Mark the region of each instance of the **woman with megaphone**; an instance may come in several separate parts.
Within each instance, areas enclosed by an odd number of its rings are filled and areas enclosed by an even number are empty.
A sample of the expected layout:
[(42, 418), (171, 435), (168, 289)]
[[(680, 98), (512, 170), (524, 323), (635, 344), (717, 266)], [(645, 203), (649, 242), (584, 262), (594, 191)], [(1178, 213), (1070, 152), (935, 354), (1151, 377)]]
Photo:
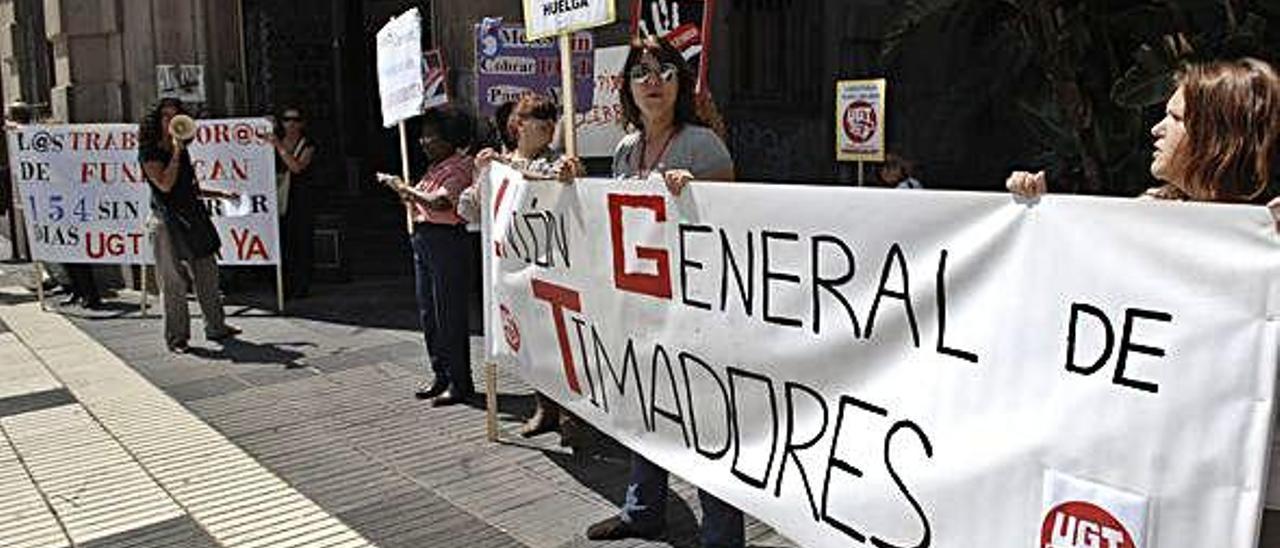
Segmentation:
[(165, 343), (171, 352), (184, 353), (189, 350), (190, 324), (186, 299), (189, 283), (193, 284), (203, 314), (206, 339), (219, 342), (238, 334), (240, 330), (225, 323), (218, 286), (218, 274), (214, 255), (222, 245), (207, 209), (200, 200), (201, 196), (236, 199), (235, 193), (199, 187), (187, 147), (194, 139), (196, 132), (195, 121), (187, 114), (181, 101), (166, 97), (158, 102), (139, 127), (139, 158), (150, 187), (152, 215), (148, 222), (156, 264), (157, 276), (163, 303)]

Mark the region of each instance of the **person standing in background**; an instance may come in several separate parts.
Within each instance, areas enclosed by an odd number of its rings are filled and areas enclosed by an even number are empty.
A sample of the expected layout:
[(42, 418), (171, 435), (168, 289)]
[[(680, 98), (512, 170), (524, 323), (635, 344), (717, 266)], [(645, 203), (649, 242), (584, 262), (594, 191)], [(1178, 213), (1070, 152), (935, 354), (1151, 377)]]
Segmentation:
[(306, 122), (301, 110), (295, 106), (284, 109), (280, 120), (284, 128), (281, 136), (271, 135), (270, 140), (277, 154), (278, 202), (281, 218), (286, 296), (292, 298), (302, 298), (309, 295), (314, 258), (314, 216), (312, 167), (316, 152), (316, 143), (306, 135)]

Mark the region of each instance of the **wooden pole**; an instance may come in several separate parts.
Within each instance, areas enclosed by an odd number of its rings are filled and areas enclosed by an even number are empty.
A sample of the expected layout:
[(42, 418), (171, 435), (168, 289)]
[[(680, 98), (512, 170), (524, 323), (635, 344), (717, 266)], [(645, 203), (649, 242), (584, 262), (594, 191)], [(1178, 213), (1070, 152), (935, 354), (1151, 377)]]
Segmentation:
[(563, 130), (565, 149), (565, 154), (572, 157), (576, 157), (576, 127), (574, 115), (575, 110), (574, 81), (572, 62), (572, 38), (570, 33), (564, 33), (559, 36), (559, 43), (561, 66), (561, 81), (563, 105)]
[(277, 300), (277, 312), (282, 315), (284, 311), (284, 291), (283, 268), (282, 264), (278, 262), (276, 266), (276, 278)]
[(40, 304), (41, 311), (46, 311), (45, 303), (43, 282), (45, 275), (44, 267), (42, 261), (35, 261), (36, 271), (36, 276), (35, 283), (38, 301)]
[[(403, 120), (398, 123), (400, 142), (400, 150), (402, 173), (402, 178), (405, 183), (412, 185), (410, 173), (408, 150), (408, 139), (406, 126)], [(409, 235), (413, 234), (413, 225), (412, 206), (406, 203), (405, 208), (405, 214), (406, 230)]]
[(497, 409), (498, 405), (497, 390), (497, 365), (492, 361), (486, 361), (485, 366), (486, 402), (486, 428), (487, 438), (489, 442), (494, 442), (498, 441), (498, 432)]
[(140, 286), (141, 290), (140, 303), (140, 316), (145, 317), (147, 313), (148, 305), (147, 267), (146, 263), (140, 263)]
[(858, 167), (857, 174), (857, 183), (859, 187), (864, 186), (864, 162), (860, 160), (857, 163)]

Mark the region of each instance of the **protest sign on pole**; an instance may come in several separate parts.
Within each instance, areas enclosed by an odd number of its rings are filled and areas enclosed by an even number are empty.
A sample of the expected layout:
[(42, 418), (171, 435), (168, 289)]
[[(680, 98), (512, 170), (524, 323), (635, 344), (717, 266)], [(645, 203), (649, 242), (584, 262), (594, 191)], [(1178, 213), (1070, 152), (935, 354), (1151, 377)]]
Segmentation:
[(526, 31), (526, 39), (530, 41), (549, 38), (613, 23), (616, 19), (615, 0), (522, 0)]
[(571, 57), (572, 47), (570, 36), (575, 31), (610, 24), (616, 20), (615, 0), (523, 0), (526, 31), (526, 40), (535, 40), (558, 35), (562, 82), (561, 87), (562, 95), (565, 152), (570, 156), (577, 156), (576, 121), (574, 115), (575, 96), (574, 91), (574, 74)]
[(491, 224), (483, 248), (490, 258), (488, 343), (539, 391), (639, 454), (774, 527), (801, 546), (1165, 547), (1254, 548), (1257, 539), (1280, 345), (1280, 257), (1273, 220), (1265, 208), (1221, 205), (1157, 205), (1130, 200), (1049, 196), (1030, 208), (1006, 195), (746, 184), (694, 184), (675, 198), (659, 183), (581, 179), (571, 186), (524, 179), (496, 163), (489, 174)]
[(886, 79), (838, 81), (836, 87), (836, 150), (837, 162), (858, 162), (858, 185), (863, 186), (863, 162), (884, 162), (885, 152), (885, 109)]
[[(26, 210), (27, 227), (34, 259), (48, 263), (143, 264), (154, 261), (145, 223), (150, 215), (150, 190), (138, 158), (137, 124), (91, 124), (73, 125), (26, 126), (9, 130), (8, 141), (18, 193)], [(205, 199), (222, 243), (218, 262), (228, 265), (279, 265), (280, 261), (273, 149), (265, 138), (272, 125), (263, 118), (197, 120), (196, 137), (189, 149), (198, 184), (205, 188), (235, 191), (241, 198), (237, 200)]]
[[(507, 102), (513, 102), (529, 92), (543, 94), (560, 103), (563, 96), (558, 41), (552, 40), (525, 41), (525, 28), (521, 24), (505, 23), (498, 19), (487, 19), (476, 25), (476, 103), (478, 111), (482, 116), (492, 116), (500, 105)], [(594, 89), (592, 83), (594, 42), (590, 32), (575, 32), (572, 38), (572, 62), (575, 79), (575, 110), (580, 113), (589, 110), (593, 103)]]
[(392, 19), (377, 32), (376, 39), (378, 86), (384, 127), (392, 127), (406, 119), (421, 114), (424, 110), (426, 95), (424, 80), (423, 53), (421, 35), (421, 18), (416, 7)]
[[(416, 7), (392, 19), (377, 32), (376, 42), (379, 93), (384, 127), (398, 126), (401, 156), (402, 178), (407, 183), (413, 181), (409, 172), (407, 133), (404, 120), (424, 113), (427, 98), (424, 80), (424, 61), (421, 34), (421, 18)], [(405, 210), (406, 230), (412, 234), (412, 212), (407, 204)]]
[(697, 77), (697, 92), (704, 92), (707, 88), (711, 26), (714, 16), (715, 0), (635, 0), (633, 4), (632, 21), (632, 36), (658, 36), (667, 40), (682, 53)]

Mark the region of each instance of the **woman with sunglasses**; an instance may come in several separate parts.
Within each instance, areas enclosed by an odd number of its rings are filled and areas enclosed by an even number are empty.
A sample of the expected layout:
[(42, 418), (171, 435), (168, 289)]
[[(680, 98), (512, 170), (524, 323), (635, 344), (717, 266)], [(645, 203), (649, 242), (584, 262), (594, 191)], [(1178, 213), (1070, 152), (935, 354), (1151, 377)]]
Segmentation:
[[(695, 76), (680, 53), (665, 40), (650, 37), (633, 40), (623, 70), (628, 82), (620, 92), (624, 121), (633, 131), (621, 141), (614, 155), (613, 174), (618, 179), (661, 179), (672, 195), (680, 195), (690, 181), (731, 181), (735, 178), (733, 161), (724, 143), (697, 114), (694, 89)], [(587, 532), (588, 539), (654, 538), (661, 535), (665, 526), (665, 508), (668, 486), (668, 472), (633, 452), (631, 459), (630, 480), (621, 514), (592, 525)], [(743, 513), (700, 489), (699, 495), (704, 517), (701, 529), (702, 545), (708, 548), (736, 548), (744, 545)]]
[(314, 219), (311, 184), (311, 168), (316, 148), (315, 144), (305, 133), (306, 123), (299, 108), (291, 107), (284, 110), (281, 119), (283, 126), (282, 136), (270, 135), (270, 141), (276, 151), (277, 157), (279, 211), (283, 221), (283, 251), (286, 294), (292, 298), (306, 297), (309, 293), (313, 259)]
[[(555, 179), (572, 183), (573, 177), (584, 175), (580, 162), (575, 159), (565, 157), (550, 147), (559, 121), (559, 109), (551, 99), (541, 94), (531, 93), (522, 97), (512, 109), (509, 127), (515, 142), (509, 153), (501, 154), (490, 148), (482, 149), (476, 156), (477, 182), (486, 180), (489, 163), (494, 160), (504, 163), (521, 172), (529, 179), (546, 180)], [(570, 416), (552, 400), (540, 393), (535, 393), (535, 413), (521, 428), (522, 437), (531, 437), (559, 429), (566, 430), (571, 421)], [(472, 184), (460, 197), (459, 215), (472, 222), (479, 218), (478, 184)]]
[(421, 384), (416, 391), (418, 399), (430, 399), (433, 407), (471, 402), (475, 394), (470, 365), (468, 295), (472, 280), (471, 264), (472, 254), (465, 228), (466, 221), (456, 213), (460, 195), (473, 182), (474, 162), (466, 152), (473, 136), (473, 121), (468, 115), (452, 107), (431, 108), (422, 115), (419, 144), (432, 165), (416, 186), (408, 186), (399, 181), (395, 186), (402, 199), (411, 209), (414, 225), (411, 239), (414, 257), (416, 293), (421, 324), (434, 378)]

